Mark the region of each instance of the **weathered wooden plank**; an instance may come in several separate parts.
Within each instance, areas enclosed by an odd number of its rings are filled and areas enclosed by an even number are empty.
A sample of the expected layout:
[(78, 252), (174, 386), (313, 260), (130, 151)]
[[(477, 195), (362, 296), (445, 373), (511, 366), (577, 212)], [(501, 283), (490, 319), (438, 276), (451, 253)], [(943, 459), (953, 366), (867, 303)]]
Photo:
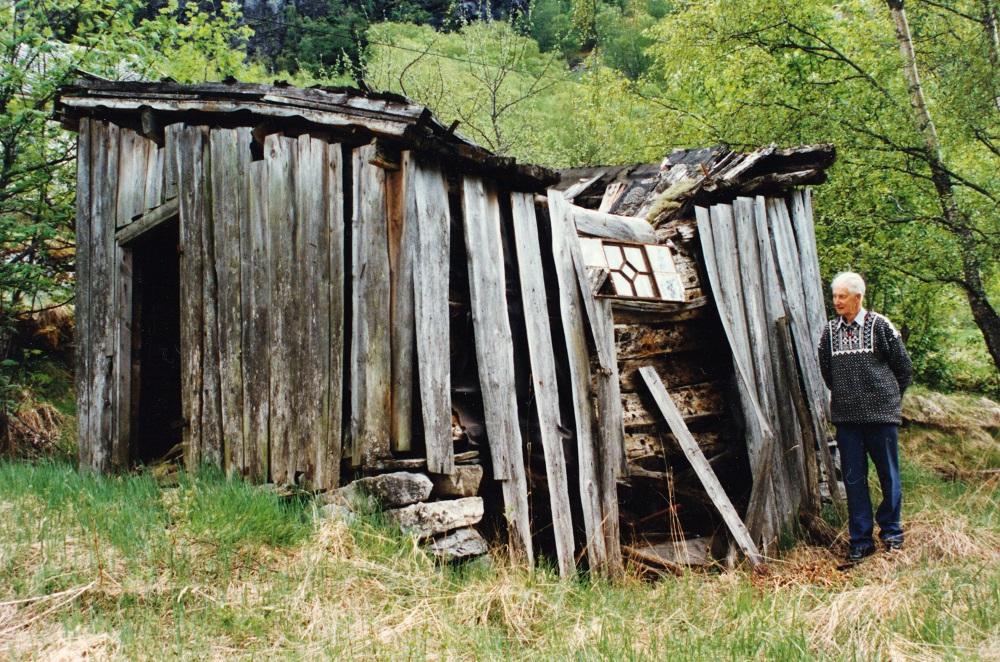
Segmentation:
[[(818, 438), (825, 439), (826, 420), (823, 415), (826, 392), (819, 370), (809, 328), (801, 282), (800, 264), (790, 219), (784, 201), (780, 199), (767, 198), (767, 218), (779, 277), (782, 283), (782, 291), (789, 318), (791, 331), (806, 392), (810, 400), (810, 409), (813, 413), (814, 426)], [(820, 443), (820, 455), (829, 477), (835, 476), (833, 461), (826, 444)], [(833, 501), (841, 500), (842, 496), (836, 481), (831, 479), (830, 484)]]
[(365, 145), (354, 150), (353, 161), (352, 281), (351, 402), (351, 429), (352, 460), (355, 465), (366, 464), (389, 456), (391, 387), (390, 285), (385, 171), (369, 163), (375, 155), (375, 145)]
[[(789, 432), (780, 425), (782, 416), (779, 410), (775, 383), (776, 377), (771, 344), (771, 331), (773, 327), (766, 312), (764, 299), (771, 294), (765, 287), (761, 267), (761, 257), (754, 215), (754, 200), (749, 198), (737, 198), (733, 204), (735, 218), (736, 248), (734, 255), (739, 260), (739, 284), (744, 296), (744, 312), (747, 325), (749, 343), (747, 347), (756, 383), (756, 396), (764, 412), (769, 412), (768, 421), (777, 438)], [(768, 498), (773, 499), (774, 511), (780, 525), (788, 525), (795, 516), (796, 504), (791, 494), (783, 454), (774, 450), (780, 448), (780, 444), (773, 444), (770, 475), (754, 474), (754, 485), (771, 493)], [(770, 541), (764, 540), (761, 545), (766, 549)], [(757, 461), (760, 468), (760, 457)]]
[(242, 217), (247, 214), (244, 176), (249, 166), (249, 129), (216, 129), (210, 131), (210, 159), (212, 195), (211, 199), (218, 292), (216, 301), (218, 305), (220, 402), (222, 441), (222, 466), (228, 474), (246, 475), (247, 464), (244, 437), (243, 351), (242, 338), (243, 318), (241, 300), (242, 261), (241, 236)]
[(96, 125), (95, 141), (92, 146), (93, 152), (91, 211), (91, 273), (90, 308), (93, 312), (90, 333), (90, 341), (93, 348), (90, 401), (92, 452), (91, 467), (100, 474), (109, 471), (113, 467), (112, 438), (116, 431), (114, 421), (116, 412), (115, 401), (116, 387), (114, 361), (116, 341), (114, 309), (117, 274), (116, 244), (114, 239), (118, 158), (120, 130), (117, 125), (102, 123)]
[(547, 483), (559, 571), (563, 578), (575, 573), (573, 527), (565, 458), (560, 430), (562, 426), (560, 414), (555, 358), (551, 331), (535, 210), (532, 195), (523, 193), (511, 193), (512, 214), (522, 302), (531, 367), (532, 383), (546, 468)]
[(163, 181), (161, 187), (161, 194), (164, 200), (178, 195), (178, 164), (177, 147), (176, 138), (179, 134), (179, 128), (184, 125), (178, 124), (165, 126), (164, 132), (165, 136), (164, 140), (163, 155), (164, 164), (163, 169)]
[(114, 387), (114, 429), (111, 441), (111, 467), (118, 469), (126, 468), (129, 462), (132, 415), (132, 362), (133, 286), (132, 251), (116, 243), (114, 250), (114, 300), (112, 308), (114, 341), (113, 377)]
[(75, 245), (74, 362), (77, 410), (78, 455), (80, 468), (93, 469), (93, 449), (97, 440), (91, 435), (91, 399), (90, 394), (94, 353), (90, 332), (94, 312), (91, 307), (92, 249), (92, 174), (94, 154), (92, 147), (97, 123), (87, 118), (82, 118), (79, 125), (77, 143)]
[(201, 133), (198, 128), (177, 124), (166, 127), (167, 152), (175, 157), (174, 172), (178, 174), (176, 188), (179, 204), (181, 253), (180, 258), (180, 286), (181, 316), (180, 329), (182, 400), (184, 423), (183, 442), (185, 446), (185, 462), (189, 470), (195, 470), (202, 461), (201, 442), (203, 323), (203, 273), (202, 234), (205, 216), (203, 182), (195, 167), (201, 167), (200, 156)]
[(673, 353), (713, 348), (723, 338), (705, 323), (700, 321), (683, 321), (666, 325), (654, 326), (647, 324), (618, 324), (614, 327), (616, 354), (619, 361), (634, 359), (645, 359), (668, 356)]
[(147, 159), (148, 166), (145, 175), (143, 211), (147, 211), (164, 203), (163, 190), (165, 148), (160, 147), (150, 139), (146, 144), (148, 154)]
[[(744, 351), (746, 334), (740, 336), (736, 330), (732, 315), (735, 306), (730, 306), (727, 297), (727, 288), (736, 288), (732, 281), (731, 264), (727, 269), (727, 278), (723, 280), (720, 264), (727, 254), (724, 247), (717, 246), (710, 210), (696, 206), (695, 211), (705, 264), (705, 268), (717, 303), (719, 317), (728, 340), (744, 405), (743, 409), (748, 431), (748, 448), (756, 446), (760, 451), (757, 457), (762, 461), (752, 469), (754, 475), (768, 475), (773, 454), (774, 436), (755, 395), (755, 382), (748, 369)], [(763, 524), (758, 536), (763, 540), (771, 540), (776, 534), (768, 518), (760, 518)], [(759, 486), (756, 492), (756, 499), (767, 505), (769, 491)], [(750, 509), (754, 508), (755, 496), (752, 492)], [(762, 486), (764, 481), (757, 481), (757, 485)], [(753, 537), (758, 538), (756, 529)]]
[(590, 359), (588, 354), (583, 305), (571, 248), (577, 239), (568, 205), (559, 192), (550, 189), (548, 193), (548, 206), (552, 236), (552, 249), (558, 285), (559, 306), (570, 375), (571, 396), (577, 445), (577, 459), (580, 503), (584, 521), (588, 562), (591, 568), (598, 572), (614, 572), (609, 563), (606, 540), (603, 534), (603, 521), (596, 436), (593, 426), (593, 413), (590, 395)]
[(563, 198), (567, 201), (571, 201), (592, 186), (596, 181), (600, 179), (603, 173), (599, 173), (591, 177), (582, 179), (571, 185), (562, 192)]
[(415, 200), (413, 162), (410, 152), (406, 151), (400, 156), (400, 169), (386, 173), (386, 203), (388, 222), (388, 244), (390, 268), (391, 318), (391, 358), (392, 380), (390, 440), (393, 451), (406, 451), (412, 449), (413, 431), (414, 380), (416, 348), (414, 309), (414, 254), (416, 247), (417, 221), (415, 217)]
[(653, 228), (645, 219), (634, 217), (622, 216), (571, 205), (571, 209), (575, 226), (579, 233), (605, 238), (642, 243), (656, 243), (656, 237)]
[(339, 485), (342, 442), (343, 373), (345, 260), (344, 229), (343, 151), (339, 144), (326, 144), (324, 148), (323, 193), (329, 264), (325, 296), (328, 301), (327, 341), (329, 346), (327, 375), (328, 383), (327, 387), (328, 396), (324, 434), (317, 443), (316, 471), (315, 482), (318, 487), (330, 489)]
[(448, 295), (450, 276), (450, 229), (451, 223), (446, 182), (442, 170), (431, 164), (412, 162), (412, 187), (415, 232), (414, 289), (414, 312), (422, 420), (428, 467), (432, 473), (451, 473), (454, 469), (454, 446), (451, 433), (451, 381)]
[[(643, 431), (626, 432), (624, 440), (627, 461), (634, 465), (641, 466), (652, 464), (662, 466), (666, 458), (682, 452), (675, 438), (672, 433), (655, 428), (651, 428)], [(728, 443), (718, 431), (691, 433), (704, 453), (708, 456), (714, 455), (726, 449)], [(638, 377), (641, 383), (643, 378)]]
[[(811, 196), (811, 189), (793, 191), (791, 198), (791, 218), (798, 248), (806, 312), (813, 347), (817, 346), (826, 321), (825, 292), (819, 269)], [(823, 413), (828, 420), (830, 415), (828, 400), (823, 399)]]
[[(614, 504), (607, 504), (617, 512), (617, 499), (613, 479), (626, 474), (623, 440), (624, 429), (623, 424), (622, 397), (618, 363), (615, 359), (614, 322), (611, 304), (606, 300), (597, 300), (596, 307), (597, 316), (592, 324), (604, 326), (601, 330), (593, 333), (594, 337), (604, 342), (606, 351), (611, 357), (609, 368), (596, 374), (597, 388), (597, 419), (604, 461), (609, 462), (613, 468), (610, 481), (605, 481), (606, 494), (614, 495)], [(589, 292), (582, 295), (589, 296)]]
[(269, 342), (270, 297), (268, 244), (269, 240), (267, 190), (267, 161), (261, 160), (248, 164), (244, 192), (247, 212), (241, 216), (241, 228), (240, 251), (242, 258), (241, 287), (242, 327), (244, 397), (243, 408), (243, 427), (245, 458), (248, 479), (263, 482), (269, 482), (270, 359), (272, 348)]
[(296, 383), (294, 309), (296, 303), (293, 258), (293, 239), (296, 228), (294, 155), (295, 141), (276, 134), (266, 136), (264, 149), (267, 168), (267, 220), (269, 233), (267, 240), (270, 313), (268, 334), (270, 350), (269, 391), (269, 468), (271, 481), (277, 484), (294, 483), (294, 466), (289, 463), (292, 453), (292, 418), (295, 414), (292, 399)]
[(128, 246), (154, 229), (176, 217), (179, 212), (179, 201), (175, 196), (163, 204), (148, 211), (133, 222), (117, 230), (116, 239), (119, 245)]
[(134, 216), (144, 211), (145, 180), (147, 165), (146, 139), (130, 129), (122, 128), (119, 134), (118, 173), (115, 195), (115, 228), (129, 224)]
[[(592, 326), (598, 327), (592, 333), (596, 341), (602, 343), (606, 352), (611, 356), (609, 367), (596, 370), (596, 415), (599, 445), (602, 514), (603, 520), (602, 525), (610, 568), (613, 573), (623, 569), (617, 487), (617, 478), (627, 475), (628, 471), (624, 449), (624, 418), (618, 368), (614, 355), (614, 324), (612, 308), (609, 301), (595, 301), (596, 315), (592, 320)], [(583, 291), (582, 296), (586, 298), (594, 296), (588, 291)]]
[(512, 533), (511, 538), (531, 563), (533, 557), (522, 442), (519, 425), (514, 368), (513, 341), (508, 312), (499, 202), (496, 191), (487, 187), (481, 178), (468, 176), (463, 179), (463, 225), (469, 275), (470, 296), (480, 385), (487, 431), (494, 467), (494, 477), (502, 479), (506, 514)]
[(801, 444), (803, 452), (803, 483), (801, 492), (803, 505), (806, 511), (818, 515), (821, 507), (818, 472), (817, 443), (813, 422), (808, 409), (808, 403), (801, 386), (797, 363), (795, 359), (794, 347), (788, 327), (787, 317), (776, 322), (776, 351), (784, 373), (790, 399), (794, 408), (801, 433)]
[(218, 267), (213, 209), (213, 195), (211, 157), (211, 144), (208, 126), (200, 128), (200, 140), (197, 145), (194, 160), (197, 176), (201, 178), (200, 192), (203, 198), (198, 202), (204, 210), (202, 220), (202, 307), (203, 325), (201, 450), (202, 462), (224, 469), (222, 394), (220, 323), (221, 312), (219, 298)]
[(725, 521), (731, 533), (752, 566), (758, 566), (762, 560), (752, 538), (737, 513), (704, 455), (685, 425), (682, 415), (663, 386), (655, 370), (651, 368), (642, 368), (640, 372), (662, 416), (667, 423), (706, 490)]
[[(671, 390), (670, 394), (685, 418), (689, 420), (720, 415), (725, 412), (725, 404), (723, 395), (725, 391), (725, 382), (717, 382), (683, 387)], [(651, 411), (647, 406), (643, 394), (626, 392), (622, 393), (623, 421), (626, 430), (655, 424), (658, 419), (655, 411)]]
[(733, 368), (728, 356), (704, 355), (698, 350), (684, 353), (668, 354), (647, 358), (627, 359), (619, 363), (620, 384), (623, 392), (632, 392), (644, 388), (637, 373), (639, 367), (646, 365), (655, 366), (660, 372), (660, 376), (669, 390), (701, 383), (726, 380), (733, 374)]
[(294, 457), (295, 471), (302, 473), (305, 486), (320, 487), (317, 477), (320, 463), (325, 463), (327, 476), (331, 470), (325, 440), (329, 440), (330, 352), (340, 351), (340, 346), (333, 347), (330, 337), (330, 283), (332, 266), (329, 255), (331, 230), (325, 205), (334, 203), (325, 194), (329, 155), (327, 141), (304, 134), (298, 138), (296, 164), (296, 203), (298, 230), (295, 242), (298, 289), (303, 298), (299, 302), (298, 336), (299, 354), (297, 385), (298, 401), (294, 428), (297, 451)]

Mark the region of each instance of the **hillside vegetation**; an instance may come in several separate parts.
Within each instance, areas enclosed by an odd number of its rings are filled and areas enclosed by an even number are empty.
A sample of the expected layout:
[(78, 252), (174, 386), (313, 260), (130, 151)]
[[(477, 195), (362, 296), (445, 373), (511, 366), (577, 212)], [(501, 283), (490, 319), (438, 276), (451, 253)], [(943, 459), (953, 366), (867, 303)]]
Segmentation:
[(922, 392), (908, 399), (903, 441), (904, 522), (908, 540), (902, 553), (876, 555), (852, 570), (840, 569), (844, 531), (834, 549), (799, 543), (769, 561), (765, 572), (706, 570), (653, 579), (633, 573), (622, 582), (561, 581), (549, 567), (530, 572), (497, 551), (491, 561), (456, 567), (438, 566), (416, 544), (372, 514), (349, 523), (321, 518), (309, 498), (289, 499), (210, 472), (181, 476), (178, 485), (160, 486), (149, 472), (110, 479), (79, 475), (68, 462), (0, 462), (0, 656), (15, 659), (261, 659), (674, 659), (707, 660), (760, 658), (789, 660), (898, 659), (1000, 659), (1000, 404)]

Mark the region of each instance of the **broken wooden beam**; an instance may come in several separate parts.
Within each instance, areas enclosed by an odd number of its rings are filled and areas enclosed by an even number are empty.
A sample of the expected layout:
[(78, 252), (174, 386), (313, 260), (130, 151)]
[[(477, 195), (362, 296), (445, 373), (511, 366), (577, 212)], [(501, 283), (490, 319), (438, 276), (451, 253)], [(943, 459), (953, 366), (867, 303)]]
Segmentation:
[(661, 414), (667, 423), (713, 502), (725, 521), (733, 537), (753, 567), (761, 564), (762, 560), (748, 530), (740, 518), (707, 460), (686, 426), (680, 413), (668, 394), (655, 370), (649, 367), (640, 368), (640, 373)]

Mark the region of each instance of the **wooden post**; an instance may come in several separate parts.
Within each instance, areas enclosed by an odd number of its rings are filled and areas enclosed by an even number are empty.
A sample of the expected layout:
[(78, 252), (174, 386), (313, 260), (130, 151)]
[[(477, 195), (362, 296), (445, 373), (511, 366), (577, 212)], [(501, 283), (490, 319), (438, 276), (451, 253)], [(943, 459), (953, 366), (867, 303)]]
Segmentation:
[(269, 481), (270, 359), (272, 351), (269, 341), (270, 311), (268, 205), (267, 161), (261, 160), (249, 164), (246, 176), (247, 214), (242, 218), (241, 247), (243, 271), (241, 275), (244, 359), (242, 364), (244, 382), (243, 425), (248, 478), (263, 482)]
[(91, 305), (92, 239), (91, 227), (92, 223), (92, 173), (94, 154), (92, 147), (96, 123), (88, 118), (81, 118), (77, 142), (77, 189), (75, 230), (76, 234), (75, 323), (74, 352), (79, 466), (84, 469), (93, 469), (93, 449), (96, 441), (91, 434), (91, 398), (90, 391), (94, 355), (90, 332), (93, 316)]

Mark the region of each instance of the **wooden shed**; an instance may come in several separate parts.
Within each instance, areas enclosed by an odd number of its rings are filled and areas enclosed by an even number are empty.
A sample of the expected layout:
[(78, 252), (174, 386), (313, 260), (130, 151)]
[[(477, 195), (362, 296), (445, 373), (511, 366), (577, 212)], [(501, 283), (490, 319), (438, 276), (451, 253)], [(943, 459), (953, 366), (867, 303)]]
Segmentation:
[(104, 473), (151, 461), (181, 444), (188, 468), (211, 464), (248, 479), (326, 491), (359, 477), (404, 470), (440, 479), (478, 465), (487, 478), (476, 491), (511, 543), (529, 561), (542, 549), (568, 575), (583, 557), (591, 569), (616, 574), (626, 554), (646, 563), (671, 563), (662, 544), (679, 536), (714, 542), (716, 557), (732, 536), (750, 556), (793, 522), (801, 505), (819, 502), (815, 452), (827, 450), (822, 393), (812, 381), (811, 335), (822, 311), (808, 194), (795, 187), (821, 181), (833, 151), (822, 147), (740, 154), (723, 149), (676, 153), (658, 167), (609, 168), (559, 173), (492, 155), (402, 97), (355, 90), (224, 83), (112, 82), (85, 76), (60, 92), (55, 111), (65, 126), (78, 132), (77, 277), (77, 377), (80, 465)]

